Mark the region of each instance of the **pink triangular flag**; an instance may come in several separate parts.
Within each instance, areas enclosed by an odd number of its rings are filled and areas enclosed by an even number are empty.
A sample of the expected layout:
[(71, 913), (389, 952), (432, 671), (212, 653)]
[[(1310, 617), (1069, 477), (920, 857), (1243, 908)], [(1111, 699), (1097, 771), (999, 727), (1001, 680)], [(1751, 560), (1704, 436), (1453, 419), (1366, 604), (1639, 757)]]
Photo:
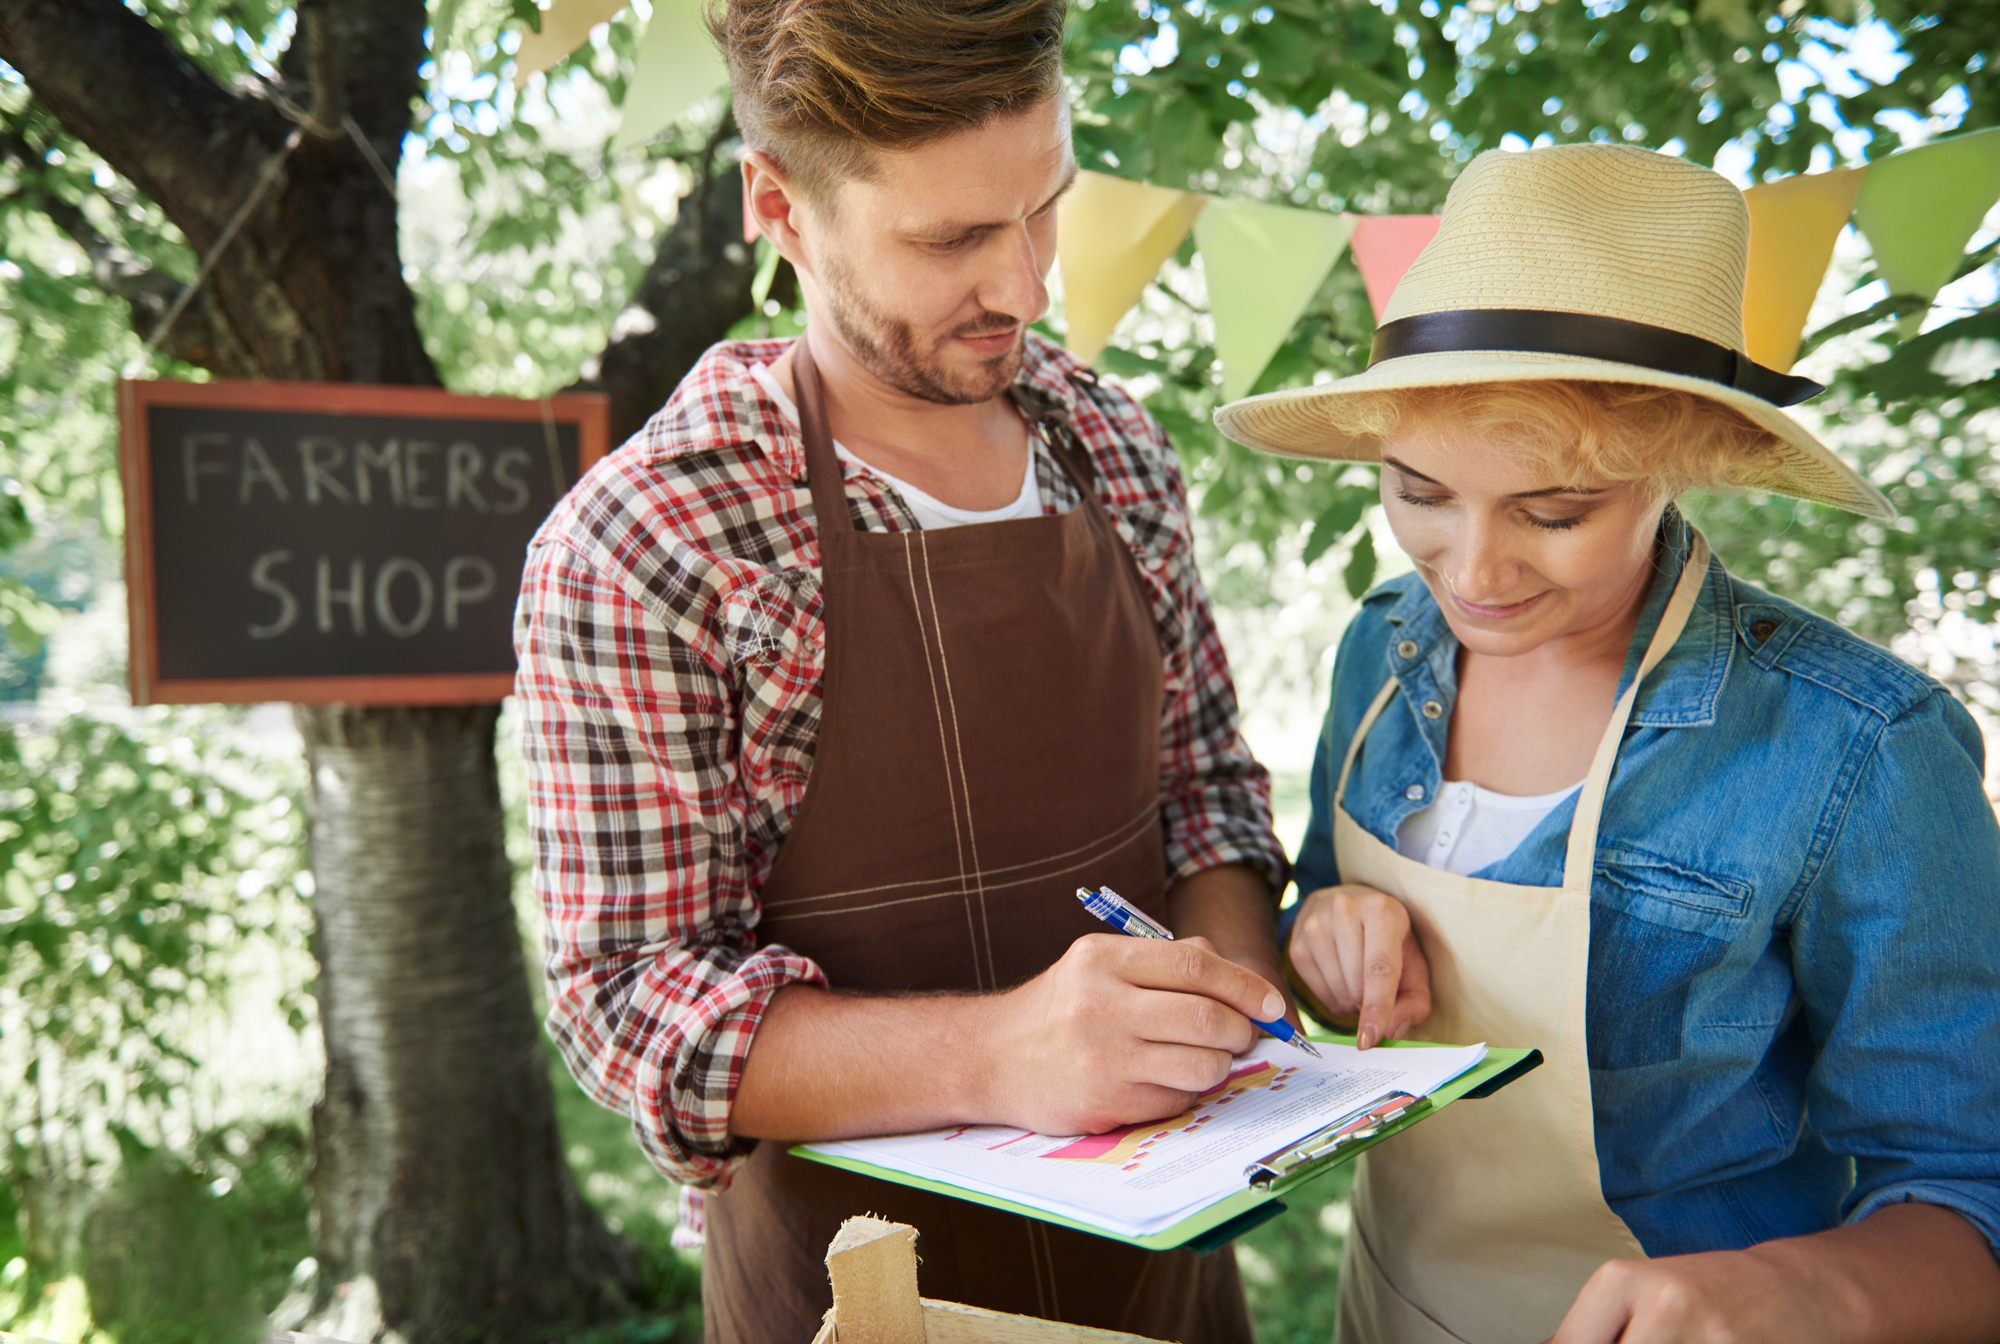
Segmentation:
[(1379, 321), (1398, 282), (1439, 228), (1439, 217), (1434, 215), (1359, 216), (1349, 247), (1362, 274), (1372, 308)]

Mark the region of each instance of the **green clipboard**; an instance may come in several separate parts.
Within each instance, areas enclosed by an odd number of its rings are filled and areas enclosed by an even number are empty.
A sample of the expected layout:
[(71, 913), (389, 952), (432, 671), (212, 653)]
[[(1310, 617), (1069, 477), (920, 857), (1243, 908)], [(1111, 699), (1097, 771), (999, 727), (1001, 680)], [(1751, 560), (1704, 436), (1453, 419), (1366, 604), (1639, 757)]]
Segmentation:
[[(1129, 1236), (1009, 1200), (852, 1158), (815, 1152), (801, 1144), (788, 1149), (791, 1155), (851, 1172), (979, 1204), (1151, 1250), (1162, 1251), (1180, 1249), (1202, 1252), (1212, 1251), (1285, 1211), (1283, 1196), (1456, 1101), (1487, 1096), (1542, 1064), (1540, 1050), (1489, 1048), (1483, 1062), (1430, 1094), (1426, 1102), (1368, 1137), (1343, 1143), (1326, 1157), (1264, 1187), (1249, 1185), (1168, 1227), (1143, 1236)], [(1377, 1048), (1416, 1048), (1435, 1043), (1397, 1040), (1383, 1042)], [(1316, 1035), (1311, 1039), (1353, 1045), (1352, 1036)]]

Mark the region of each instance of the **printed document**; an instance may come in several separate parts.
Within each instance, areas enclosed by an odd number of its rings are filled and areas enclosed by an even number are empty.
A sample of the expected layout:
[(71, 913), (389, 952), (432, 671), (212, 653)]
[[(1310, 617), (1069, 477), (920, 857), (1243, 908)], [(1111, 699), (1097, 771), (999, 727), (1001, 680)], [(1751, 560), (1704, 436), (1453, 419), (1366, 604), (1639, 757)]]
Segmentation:
[(1246, 1168), (1386, 1095), (1402, 1092), (1421, 1098), (1479, 1064), (1486, 1046), (1378, 1049), (1363, 1053), (1350, 1046), (1317, 1043), (1326, 1058), (1314, 1060), (1282, 1042), (1267, 1038), (1237, 1060), (1229, 1076), (1179, 1116), (1088, 1136), (1048, 1136), (1002, 1126), (961, 1126), (918, 1134), (812, 1144), (808, 1148), (1001, 1198), (1125, 1235), (1149, 1236), (1246, 1187)]

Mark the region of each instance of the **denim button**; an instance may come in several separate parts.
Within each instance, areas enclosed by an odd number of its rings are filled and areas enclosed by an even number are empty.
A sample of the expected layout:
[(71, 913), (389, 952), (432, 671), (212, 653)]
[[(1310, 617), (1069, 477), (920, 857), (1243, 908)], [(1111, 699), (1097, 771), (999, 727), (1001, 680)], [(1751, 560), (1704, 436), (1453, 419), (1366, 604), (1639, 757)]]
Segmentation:
[(1420, 784), (1412, 784), (1405, 789), (1405, 797), (1412, 801), (1421, 801), (1425, 795), (1425, 787)]
[(1441, 704), (1434, 700), (1426, 700), (1422, 706), (1422, 711), (1425, 717), (1434, 720), (1440, 718), (1444, 712)]
[(1768, 639), (1775, 631), (1777, 627), (1777, 622), (1767, 619), (1759, 619), (1751, 625), (1751, 635), (1760, 642)]
[(1402, 659), (1407, 660), (1415, 658), (1418, 652), (1418, 647), (1415, 642), (1407, 639), (1397, 643), (1395, 650), (1397, 656)]

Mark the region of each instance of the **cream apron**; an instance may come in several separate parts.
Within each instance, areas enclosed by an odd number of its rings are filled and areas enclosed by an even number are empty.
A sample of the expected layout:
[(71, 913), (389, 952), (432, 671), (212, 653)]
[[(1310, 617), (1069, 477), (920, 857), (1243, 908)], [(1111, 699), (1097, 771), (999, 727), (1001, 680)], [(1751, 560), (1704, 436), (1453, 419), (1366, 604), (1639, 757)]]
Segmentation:
[(1451, 1108), (1358, 1159), (1353, 1225), (1340, 1274), (1337, 1344), (1537, 1344), (1551, 1336), (1590, 1274), (1608, 1259), (1645, 1257), (1636, 1238), (1603, 1199), (1596, 1154), (1585, 1023), (1592, 871), (1603, 801), (1638, 688), (1683, 630), (1708, 568), (1708, 546), (1697, 532), (1689, 558), (1634, 679), (1617, 703), (1577, 799), (1560, 888), (1528, 886), (1454, 875), (1404, 857), (1351, 820), (1342, 802), (1362, 740), (1400, 687), (1392, 675), (1356, 729), (1335, 791), (1335, 852), (1342, 881), (1372, 886), (1404, 901), (1430, 966), (1433, 1012), (1418, 1034), (1435, 1042), (1539, 1046), (1546, 1064), (1487, 1099)]

